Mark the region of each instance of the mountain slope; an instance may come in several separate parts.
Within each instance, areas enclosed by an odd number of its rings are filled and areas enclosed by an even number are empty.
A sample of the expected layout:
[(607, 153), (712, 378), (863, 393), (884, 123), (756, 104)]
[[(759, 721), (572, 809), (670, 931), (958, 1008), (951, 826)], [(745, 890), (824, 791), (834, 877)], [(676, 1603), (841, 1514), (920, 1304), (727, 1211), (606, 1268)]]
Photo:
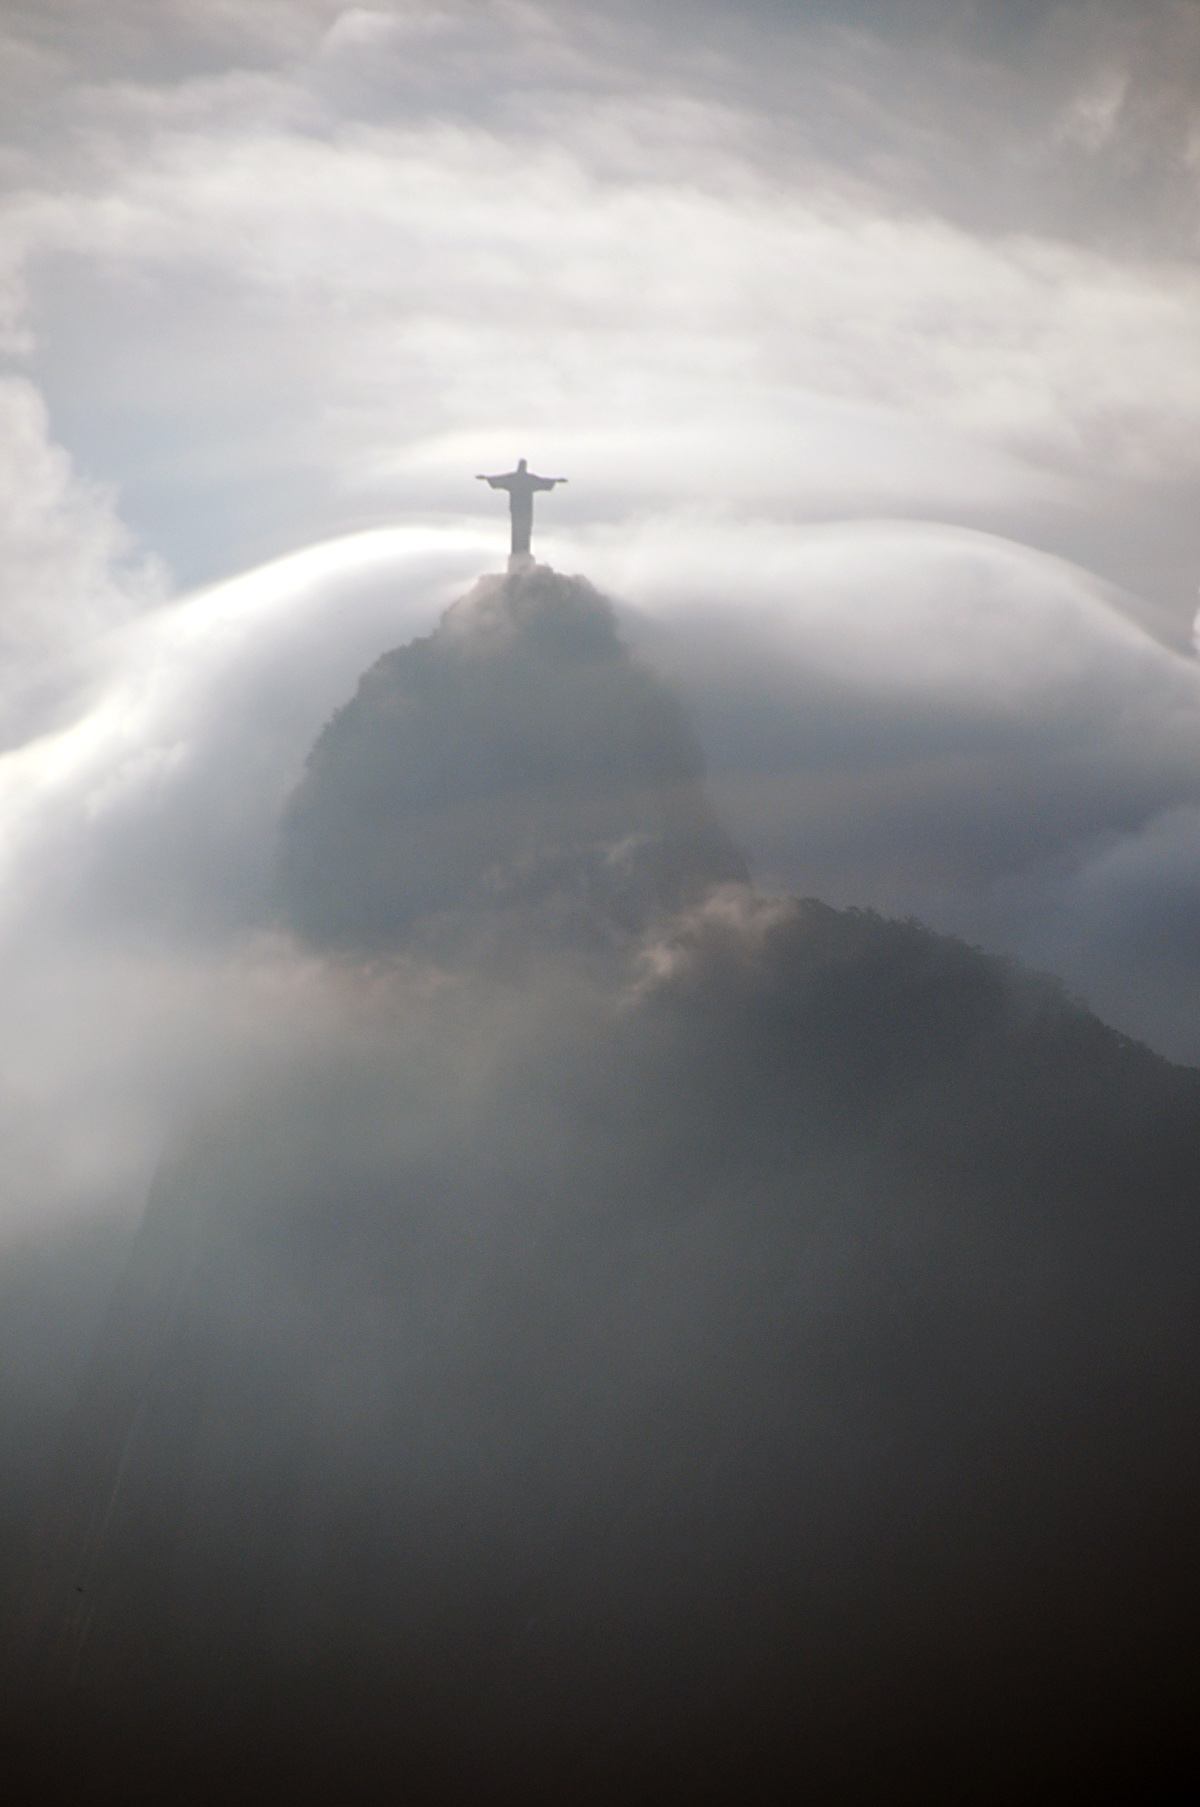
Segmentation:
[[(668, 1790), (701, 1799), (1040, 1798), (1070, 1783), (1153, 1796), (1194, 1762), (1194, 1658), (1200, 1080), (1106, 1028), (1053, 984), (914, 925), (752, 894), (703, 800), (696, 757), (669, 699), (624, 660), (600, 598), (556, 580), (531, 590), (491, 586), (431, 641), (385, 659), (319, 745), (283, 836), (281, 898), (312, 941), (328, 946), (309, 1040), (209, 1114), (159, 1172), (143, 1231), (64, 1440), (15, 1628), (26, 1746), (75, 1780), (102, 1773), (161, 1799), (286, 1788), (295, 1799), (373, 1798), (382, 1787), (437, 1801), (648, 1798)], [(649, 849), (638, 885), (606, 877), (627, 834)], [(471, 823), (488, 797), (495, 839), (480, 846), (457, 806), (472, 784)], [(581, 706), (546, 696), (551, 669)]]

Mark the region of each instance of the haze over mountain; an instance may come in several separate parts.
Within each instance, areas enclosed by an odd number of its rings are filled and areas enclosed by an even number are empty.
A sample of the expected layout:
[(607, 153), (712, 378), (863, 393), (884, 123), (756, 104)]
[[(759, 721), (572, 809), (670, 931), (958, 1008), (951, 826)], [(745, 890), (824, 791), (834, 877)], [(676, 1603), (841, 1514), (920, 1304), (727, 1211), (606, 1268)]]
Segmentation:
[(4, 15), (0, 419), (0, 743), (5, 1241), (38, 1240), (63, 1222), (134, 1217), (158, 1146), (201, 1078), (249, 963), (247, 924), (262, 923), (272, 827), (319, 727), (384, 649), (431, 626), (491, 556), (471, 472), (527, 451), (538, 469), (570, 471), (544, 552), (630, 606), (624, 629), (692, 706), (720, 811), (761, 884), (920, 919), (1059, 974), (1107, 1019), (1176, 1059), (1199, 1061), (1200, 673), (1191, 651), (1198, 565), (1195, 89), (1200, 43), (1195, 0), (932, 0), (727, 4), (477, 0), (265, 0), (251, 7), (44, 0)]
[(1106, 1028), (1055, 985), (914, 925), (755, 893), (703, 794), (695, 742), (677, 701), (620, 644), (610, 606), (587, 583), (540, 571), (481, 583), (425, 638), (379, 660), (323, 732), (283, 820), (275, 895), (306, 941), (289, 953), (291, 1039), (215, 1099), (160, 1166), (144, 1224), (58, 1456), (13, 1637), (39, 1759), (152, 1794), (402, 1789), (419, 1800), (634, 1798), (681, 1787), (695, 1799), (872, 1799), (897, 1786), (942, 1799), (1011, 1799), (1014, 1787), (1164, 1789), (1193, 1765), (1200, 1079)]
[[(408, 1526), (430, 1560), (412, 1765), (478, 1756), (511, 1708), (512, 1743), (532, 1751), (525, 1712), (537, 1672), (566, 1691), (574, 1629), (604, 1619), (566, 1541), (528, 1556), (536, 1475), (555, 1469), (525, 1324), (562, 1355), (564, 1446), (644, 1481), (642, 1512), (599, 1478), (576, 1520), (610, 1551), (615, 1661), (582, 1707), (540, 1720), (544, 1774), (591, 1722), (626, 1728), (607, 1750), (785, 1749), (786, 1704), (808, 1701), (801, 1743), (879, 1776), (905, 1740), (893, 1682), (911, 1674), (913, 1749), (945, 1683), (964, 1751), (1064, 1749), (1069, 1715), (1103, 1722), (1142, 1799), (1163, 1761), (1186, 1666), (1172, 1630), (1192, 1610), (1174, 1513), (1191, 1514), (1184, 1359), (1171, 1352), (1195, 1261), (1170, 1203), (1190, 1187), (1190, 1080), (1154, 1057), (1200, 1065), (1200, 0), (82, 0), (19, 2), (0, 17), (0, 1571), (9, 1576), (142, 1216), (157, 1199), (125, 1290), (110, 1408), (65, 1495), (84, 1519), (107, 1462), (156, 1260), (201, 1265), (170, 1323), (146, 1457), (242, 1480), (256, 1525), (331, 1526), (313, 1470), (290, 1450), (344, 1443), (347, 1490)], [(111, 1522), (139, 1598), (159, 1600), (136, 1651), (121, 1628), (121, 1581), (95, 1616), (83, 1669), (119, 1745), (145, 1705), (186, 1695), (208, 1643), (188, 1588), (157, 1590), (153, 1565), (203, 1576), (223, 1659), (246, 1681), (236, 1737), (225, 1695), (191, 1729), (217, 1724), (246, 1746), (277, 1711), (353, 1746), (350, 1675), (392, 1672), (369, 1572), (331, 1581), (337, 1538), (314, 1529), (312, 1596), (289, 1580), (303, 1564), (268, 1528), (239, 1570), (224, 1497), (206, 1556), (194, 1519), (168, 1524), (164, 1492), (134, 1463)], [(447, 1549), (497, 1532), (488, 1489), (515, 1503), (474, 1574), (549, 1576), (510, 1694), (488, 1694), (477, 1588), (455, 1591), (432, 1521), (392, 1512), (366, 1451), (376, 1421), (428, 1452)], [(491, 585), (511, 657), (440, 617), (491, 566), (504, 528), (471, 473), (527, 462), (570, 475), (538, 520), (539, 553), (615, 599), (617, 633), (594, 593), (554, 579), (562, 631)], [(770, 1424), (803, 1422), (804, 1478), (713, 1510), (723, 1530), (687, 1544), (695, 1501), (734, 1499), (690, 1452), (748, 1401), (741, 1449), (766, 1472)], [(805, 1393), (798, 1367), (766, 1354), (776, 1274), (804, 1275)], [(397, 1341), (375, 1356), (379, 1323), (429, 1351), (433, 1424), (401, 1420)], [(670, 1626), (680, 1694), (637, 1684), (630, 1626)], [(643, 1462), (620, 1453), (619, 1375), (658, 1377)], [(287, 1607), (363, 1626), (343, 1661), (321, 1629), (298, 1635), (275, 1687)], [(412, 1265), (391, 1242), (397, 1208), (351, 1215), (334, 1266), (341, 1198), (415, 1201)], [(444, 1479), (483, 1447), (532, 1452), (512, 1483)], [(711, 1563), (713, 1628), (675, 1634), (704, 1593), (687, 1548), (726, 1551)], [(746, 1231), (739, 1200), (792, 1199), (799, 1255), (765, 1207)], [(753, 1499), (802, 1500), (777, 1538)], [(555, 1212), (620, 1226), (574, 1243)], [(305, 1368), (310, 1300), (330, 1355)], [(374, 1548), (366, 1504), (339, 1548)], [(557, 1524), (562, 1465), (538, 1495)], [(399, 1542), (373, 1572), (413, 1572)], [(591, 1354), (571, 1357), (572, 1299)], [(221, 1229), (218, 1192), (238, 1220), (275, 1228)]]

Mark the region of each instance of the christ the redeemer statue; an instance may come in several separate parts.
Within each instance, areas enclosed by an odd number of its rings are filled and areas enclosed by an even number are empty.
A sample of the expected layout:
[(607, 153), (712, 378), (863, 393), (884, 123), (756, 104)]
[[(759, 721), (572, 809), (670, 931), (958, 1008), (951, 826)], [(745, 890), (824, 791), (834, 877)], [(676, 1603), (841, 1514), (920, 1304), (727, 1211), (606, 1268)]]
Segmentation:
[(568, 480), (562, 478), (550, 479), (528, 472), (525, 458), (521, 458), (514, 472), (492, 476), (480, 474), (476, 479), (488, 482), (493, 489), (503, 489), (509, 492), (512, 529), (511, 534), (511, 553), (513, 557), (530, 556), (530, 547), (534, 492), (550, 489)]

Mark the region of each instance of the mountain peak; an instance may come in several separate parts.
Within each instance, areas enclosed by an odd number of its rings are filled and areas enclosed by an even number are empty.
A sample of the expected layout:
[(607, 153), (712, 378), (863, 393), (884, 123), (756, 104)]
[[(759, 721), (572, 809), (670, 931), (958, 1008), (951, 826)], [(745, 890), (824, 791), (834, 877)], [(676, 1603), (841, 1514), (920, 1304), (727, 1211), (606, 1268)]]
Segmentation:
[(705, 796), (700, 748), (680, 702), (623, 646), (611, 603), (586, 580), (534, 566), (503, 576), (486, 576), (446, 612), (433, 635), (386, 654), (364, 674), (355, 697), (336, 713), (317, 741), (282, 825), (277, 892), (287, 919), (315, 944), (377, 948), (483, 915), (557, 941), (605, 944), (639, 932), (657, 911), (677, 908), (716, 883), (745, 882), (747, 868)]

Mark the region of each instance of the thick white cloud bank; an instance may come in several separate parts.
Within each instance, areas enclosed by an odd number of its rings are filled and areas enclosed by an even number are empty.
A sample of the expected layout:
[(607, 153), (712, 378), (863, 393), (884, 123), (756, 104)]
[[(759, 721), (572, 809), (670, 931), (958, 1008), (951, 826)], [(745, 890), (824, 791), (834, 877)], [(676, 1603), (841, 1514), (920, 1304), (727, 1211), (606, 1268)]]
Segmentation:
[(853, 523), (759, 535), (719, 534), (692, 522), (596, 560), (619, 593), (639, 596), (669, 630), (651, 634), (647, 648), (678, 676), (700, 708), (716, 796), (763, 880), (842, 902), (909, 914), (1057, 972), (1111, 1020), (1185, 1061), (1200, 1059), (1194, 1016), (1200, 669), (1192, 657), (1169, 650), (1130, 619), (1129, 600), (1080, 569), (985, 535), (919, 524)]
[[(1200, 960), (1194, 927), (1200, 869), (1200, 668), (1133, 625), (1101, 583), (1059, 561), (965, 530), (887, 523), (765, 530), (663, 515), (622, 536), (546, 539), (544, 552), (560, 570), (581, 570), (623, 602), (629, 637), (690, 699), (708, 755), (714, 795), (762, 884), (920, 917), (1058, 972), (1113, 1022), (1179, 1058), (1200, 1060), (1192, 1001)], [(396, 529), (330, 542), (142, 615), (97, 641), (77, 714), (0, 757), (4, 921), (7, 1231), (98, 1209), (133, 1214), (163, 1138), (214, 1081), (292, 1034), (307, 1010), (307, 956), (273, 928), (268, 885), (279, 814), (318, 730), (376, 655), (427, 630), (495, 550), (472, 531)]]
[(293, 973), (279, 989), (280, 953), (265, 934), (264, 895), (278, 815), (319, 725), (353, 688), (359, 672), (383, 647), (429, 626), (479, 562), (477, 539), (401, 529), (324, 546), (136, 618), (94, 642), (76, 674), (76, 714), (0, 756), (0, 863), (4, 868), (3, 964), (9, 1009), (0, 1055), (4, 1070), (7, 1227), (22, 1232), (49, 1216), (105, 1208), (135, 1215), (164, 1135), (246, 1040), (276, 1037)]

